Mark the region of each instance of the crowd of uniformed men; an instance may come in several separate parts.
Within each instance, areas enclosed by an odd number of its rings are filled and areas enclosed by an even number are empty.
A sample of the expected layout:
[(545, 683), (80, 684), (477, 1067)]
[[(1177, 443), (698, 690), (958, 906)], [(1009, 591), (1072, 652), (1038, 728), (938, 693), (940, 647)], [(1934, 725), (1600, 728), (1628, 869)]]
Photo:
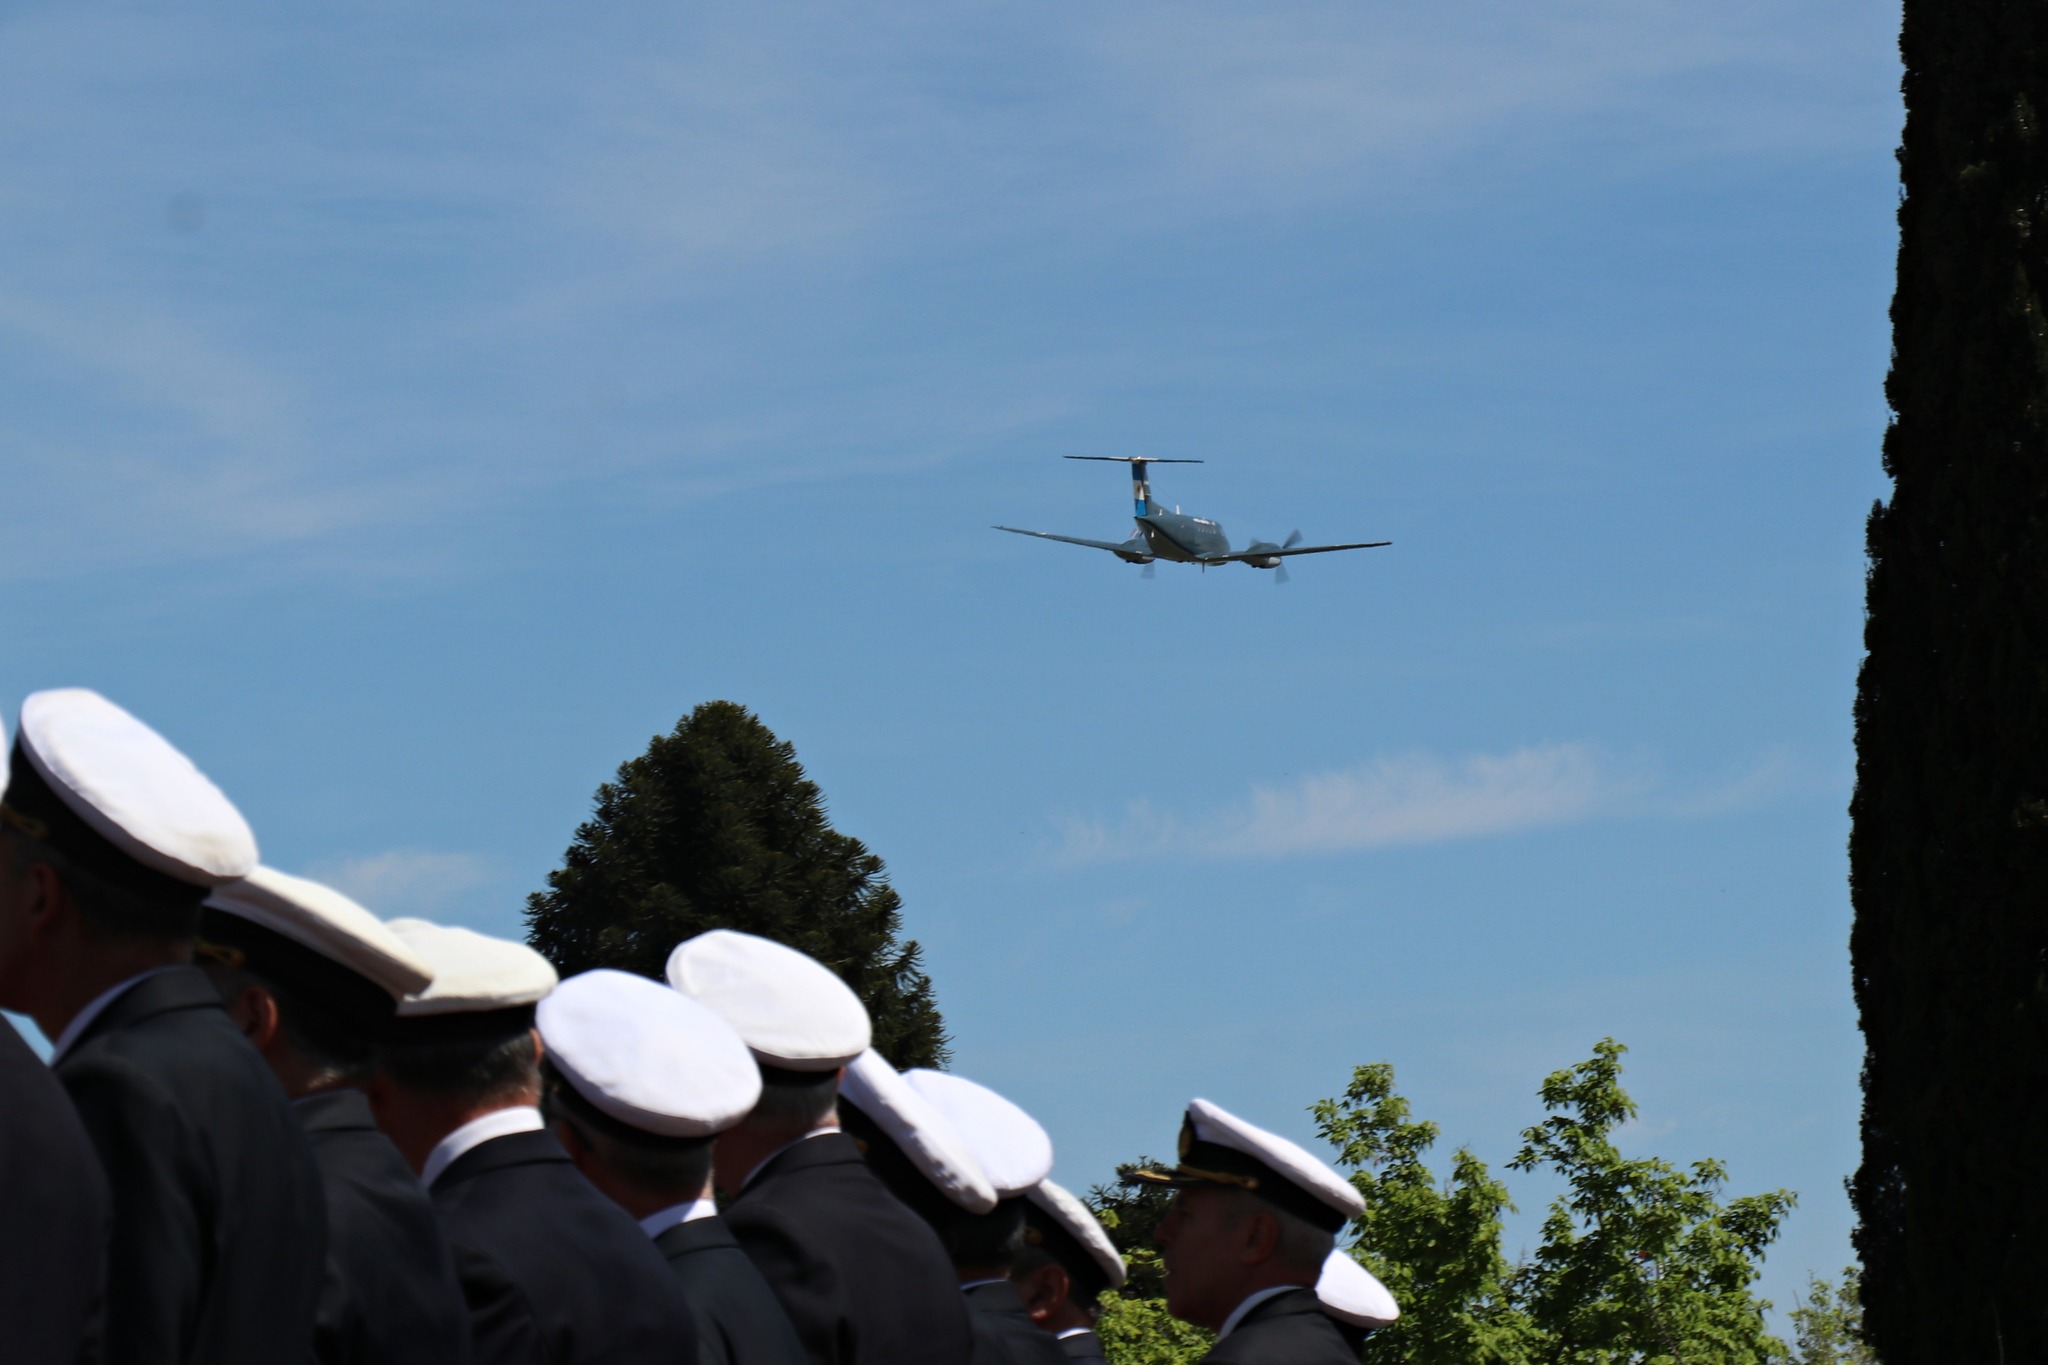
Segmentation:
[[(0, 1359), (15, 1365), (295, 1365), (306, 1361), (438, 1365), (1021, 1365), (1098, 1360), (1097, 1299), (1124, 1281), (1126, 1264), (1086, 1206), (1050, 1180), (1051, 1140), (1031, 1117), (995, 1092), (948, 1072), (896, 1070), (873, 1050), (864, 1006), (826, 966), (773, 941), (719, 929), (677, 945), (661, 982), (605, 969), (564, 980), (528, 946), (419, 920), (383, 921), (335, 890), (261, 866), (248, 824), (215, 785), (156, 732), (94, 692), (70, 689), (36, 693), (23, 704), (0, 800), (0, 1006), (32, 1017), (54, 1044), (48, 1064), (0, 1024)], [(1310, 1153), (1199, 1098), (1185, 1111), (1178, 1166), (1135, 1177), (1178, 1187), (1157, 1235), (1172, 1313), (1219, 1333), (1209, 1361), (1257, 1365), (1343, 1365), (1397, 1310), (1383, 1288), (1333, 1243), (1361, 1203), (1352, 1185)]]

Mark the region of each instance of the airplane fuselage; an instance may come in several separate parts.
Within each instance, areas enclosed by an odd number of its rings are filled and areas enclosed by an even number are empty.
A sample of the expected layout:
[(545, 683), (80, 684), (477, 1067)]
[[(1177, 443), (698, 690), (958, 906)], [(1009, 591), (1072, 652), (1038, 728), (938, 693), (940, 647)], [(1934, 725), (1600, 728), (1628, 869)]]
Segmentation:
[(1233, 552), (1220, 522), (1170, 511), (1150, 498), (1147, 467), (1156, 463), (1201, 463), (1197, 460), (1102, 456), (1066, 456), (1070, 459), (1123, 463), (1131, 466), (1134, 532), (1126, 541), (1112, 542), (1002, 525), (996, 529), (1108, 551), (1126, 562), (1145, 566), (1149, 578), (1153, 559), (1207, 566), (1240, 563), (1255, 569), (1278, 570), (1275, 582), (1286, 582), (1285, 561), (1291, 556), (1380, 547), (1392, 542), (1301, 546), (1301, 532), (1295, 531), (1281, 544), (1256, 539), (1243, 551)]
[(1134, 518), (1153, 556), (1175, 562), (1200, 562), (1209, 556), (1230, 554), (1229, 543), (1223, 527), (1215, 521), (1152, 508)]

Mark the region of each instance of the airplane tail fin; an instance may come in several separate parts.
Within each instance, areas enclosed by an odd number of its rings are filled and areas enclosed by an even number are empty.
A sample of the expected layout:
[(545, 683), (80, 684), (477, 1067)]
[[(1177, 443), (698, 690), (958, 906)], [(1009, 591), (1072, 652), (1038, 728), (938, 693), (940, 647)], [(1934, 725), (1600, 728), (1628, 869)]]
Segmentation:
[(1131, 467), (1133, 491), (1134, 516), (1142, 518), (1165, 510), (1150, 498), (1147, 468), (1152, 463), (1203, 463), (1198, 459), (1175, 458), (1081, 456), (1069, 455), (1067, 459), (1128, 463)]

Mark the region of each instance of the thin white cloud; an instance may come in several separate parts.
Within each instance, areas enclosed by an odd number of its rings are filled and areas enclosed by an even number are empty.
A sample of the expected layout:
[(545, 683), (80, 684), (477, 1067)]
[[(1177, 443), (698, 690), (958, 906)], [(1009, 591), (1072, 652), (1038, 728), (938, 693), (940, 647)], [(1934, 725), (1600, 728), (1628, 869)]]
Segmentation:
[(398, 849), (360, 857), (317, 863), (305, 875), (330, 885), (356, 899), (384, 919), (408, 916), (430, 917), (492, 880), (492, 872), (486, 860), (471, 854), (413, 849)]
[(1062, 818), (1053, 862), (1074, 865), (1170, 856), (1200, 859), (1259, 859), (1332, 854), (1483, 838), (1619, 815), (1648, 814), (1679, 818), (1705, 817), (1753, 806), (1782, 793), (1794, 769), (1788, 756), (1777, 752), (1725, 779), (1697, 789), (1668, 790), (1646, 762), (1618, 758), (1589, 743), (1552, 743), (1454, 759), (1423, 753), (1379, 759), (1353, 768), (1304, 776), (1286, 783), (1255, 783), (1246, 799), (1220, 811), (1186, 816), (1163, 812), (1148, 802), (1133, 803), (1120, 819)]

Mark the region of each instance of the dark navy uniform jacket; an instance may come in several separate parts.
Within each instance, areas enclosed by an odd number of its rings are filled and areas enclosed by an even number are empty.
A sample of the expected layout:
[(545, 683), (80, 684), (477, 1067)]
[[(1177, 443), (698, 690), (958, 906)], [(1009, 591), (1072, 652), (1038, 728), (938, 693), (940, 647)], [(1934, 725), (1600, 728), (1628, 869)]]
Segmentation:
[(1357, 1365), (1358, 1355), (1324, 1312), (1313, 1289), (1301, 1288), (1276, 1295), (1254, 1307), (1229, 1335), (1221, 1339), (1202, 1359), (1204, 1365)]
[(306, 1133), (324, 1185), (328, 1222), (326, 1277), (316, 1319), (313, 1358), (321, 1365), (465, 1365), (469, 1358), (467, 1311), (439, 1225), (427, 1194), (394, 1146), (374, 1125), (366, 1097), (354, 1089), (339, 1089), (300, 1098), (293, 1107)]
[(1058, 1343), (1062, 1348), (1068, 1362), (1078, 1362), (1082, 1365), (1106, 1365), (1106, 1355), (1099, 1337), (1091, 1330), (1084, 1330), (1058, 1338)]
[(971, 1323), (974, 1338), (973, 1365), (1065, 1365), (1068, 1358), (1057, 1339), (1034, 1323), (1014, 1285), (1005, 1279), (976, 1285), (963, 1292), (972, 1311)]
[(473, 1365), (695, 1365), (696, 1337), (687, 1300), (663, 1258), (634, 1219), (588, 1184), (550, 1133), (535, 1131), (490, 1138), (459, 1157), (440, 1174), (429, 1192), (451, 1250), (471, 1318)]
[(97, 1156), (63, 1087), (10, 1025), (0, 1021), (0, 1334), (0, 1355), (24, 1365), (77, 1365), (98, 1360), (101, 1298), (109, 1223), (107, 1186)]
[(783, 1305), (812, 1365), (965, 1365), (972, 1351), (969, 1313), (951, 1264), (931, 1227), (888, 1192), (866, 1164), (852, 1138), (837, 1132), (804, 1139), (778, 1155), (724, 1208), (724, 1220)]
[(274, 1365), (308, 1359), (325, 1256), (324, 1203), (317, 1169), (282, 1089), (260, 1056), (233, 1027), (211, 982), (195, 967), (178, 967), (146, 979), (115, 998), (57, 1063), (54, 1073), (70, 1095), (107, 1175), (115, 1223), (108, 1258), (105, 1359), (112, 1365)]
[(701, 1365), (804, 1365), (803, 1349), (779, 1302), (721, 1217), (713, 1216), (682, 1223), (665, 1230), (653, 1241), (680, 1282), (696, 1320)]

